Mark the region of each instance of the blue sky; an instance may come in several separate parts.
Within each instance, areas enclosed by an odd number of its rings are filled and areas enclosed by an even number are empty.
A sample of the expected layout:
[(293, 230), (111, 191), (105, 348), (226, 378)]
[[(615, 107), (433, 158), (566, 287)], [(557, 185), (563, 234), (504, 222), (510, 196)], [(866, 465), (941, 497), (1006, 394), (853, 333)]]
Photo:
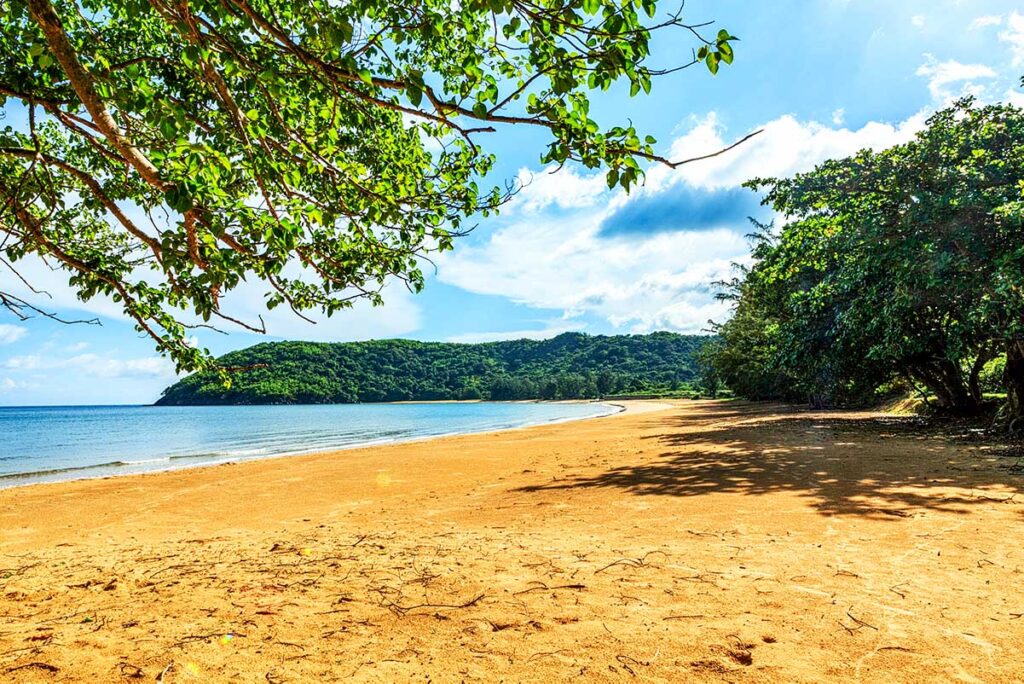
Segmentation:
[[(713, 77), (695, 67), (657, 81), (650, 97), (630, 99), (621, 90), (599, 95), (591, 109), (602, 124), (612, 125), (629, 120), (643, 133), (657, 137), (659, 151), (676, 160), (712, 151), (752, 130), (763, 127), (763, 134), (731, 153), (674, 171), (651, 167), (644, 186), (628, 196), (607, 190), (602, 176), (569, 167), (554, 175), (537, 162), (545, 139), (538, 131), (503, 130), (485, 142), (500, 157), (494, 180), (518, 176), (529, 184), (499, 217), (482, 220), (476, 230), (438, 260), (423, 294), (414, 296), (397, 287), (388, 288), (384, 308), (359, 307), (312, 326), (279, 311), (268, 317), (271, 339), (353, 340), (386, 337), (465, 341), (551, 336), (570, 329), (593, 333), (631, 333), (665, 329), (697, 333), (729, 313), (713, 296), (712, 282), (730, 274), (730, 265), (747, 257), (748, 216), (772, 218), (740, 184), (753, 176), (787, 175), (865, 147), (882, 148), (905, 140), (921, 127), (929, 113), (965, 92), (987, 101), (1024, 102), (1018, 83), (1024, 71), (1024, 18), (1015, 2), (974, 0), (820, 0), (814, 1), (688, 0), (687, 20), (713, 20), (739, 37), (734, 64)], [(37, 264), (27, 273), (54, 297), (43, 305), (69, 318), (99, 317), (103, 325), (62, 325), (40, 318), (24, 322), (0, 312), (0, 405), (123, 403), (151, 403), (174, 378), (173, 369), (119, 315), (113, 302), (79, 303), (56, 275)], [(218, 354), (268, 339), (239, 331), (228, 334), (201, 333), (198, 341)], [(670, 65), (686, 59), (690, 44), (668, 35), (653, 42), (653, 64)], [(241, 291), (225, 304), (237, 313), (258, 313), (260, 297)], [(17, 289), (7, 273), (0, 273), (0, 289)]]

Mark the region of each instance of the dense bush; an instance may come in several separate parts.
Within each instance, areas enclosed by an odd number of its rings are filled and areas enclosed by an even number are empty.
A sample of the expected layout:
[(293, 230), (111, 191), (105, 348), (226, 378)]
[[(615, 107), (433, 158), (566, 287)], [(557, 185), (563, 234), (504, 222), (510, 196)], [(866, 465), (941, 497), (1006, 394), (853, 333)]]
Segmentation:
[[(780, 230), (762, 225), (754, 238), (753, 263), (724, 295), (737, 301), (733, 318), (717, 328), (722, 342), (712, 361), (725, 383), (741, 397), (804, 400), (816, 405), (849, 405), (869, 402), (896, 379), (929, 394), (941, 408), (966, 414), (980, 410), (985, 389), (1006, 391), (1008, 418), (1024, 417), (1024, 220), (1024, 111), (1006, 104), (978, 107), (968, 98), (934, 115), (913, 141), (880, 152), (864, 151), (846, 159), (829, 161), (791, 179), (757, 179), (749, 187), (766, 190), (765, 202), (788, 221)], [(1001, 353), (1004, 371), (988, 364)]]

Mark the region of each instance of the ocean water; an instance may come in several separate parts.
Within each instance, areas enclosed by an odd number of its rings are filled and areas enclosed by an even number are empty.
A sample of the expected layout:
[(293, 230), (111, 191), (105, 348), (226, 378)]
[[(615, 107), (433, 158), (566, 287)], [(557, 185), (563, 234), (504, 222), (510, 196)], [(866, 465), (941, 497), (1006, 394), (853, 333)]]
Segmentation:
[(138, 406), (0, 407), (0, 488), (39, 482), (128, 474), (273, 456), (290, 455), (447, 435), (487, 431), (613, 414), (617, 408), (600, 403), (493, 403), (433, 403), (289, 406), (164, 407)]

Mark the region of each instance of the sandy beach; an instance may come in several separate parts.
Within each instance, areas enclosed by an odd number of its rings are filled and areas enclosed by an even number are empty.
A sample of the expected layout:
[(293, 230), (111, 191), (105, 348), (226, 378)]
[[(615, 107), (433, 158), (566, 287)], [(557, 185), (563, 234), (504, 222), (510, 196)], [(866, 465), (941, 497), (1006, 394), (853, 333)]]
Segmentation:
[(813, 413), (784, 407), (724, 402), (628, 402), (628, 411), (609, 417), (510, 431), (138, 476), (30, 486), (0, 492), (0, 681), (298, 682), (313, 681), (714, 681), (1024, 681), (1024, 493), (1024, 477), (985, 448), (918, 432), (896, 418), (864, 413)]

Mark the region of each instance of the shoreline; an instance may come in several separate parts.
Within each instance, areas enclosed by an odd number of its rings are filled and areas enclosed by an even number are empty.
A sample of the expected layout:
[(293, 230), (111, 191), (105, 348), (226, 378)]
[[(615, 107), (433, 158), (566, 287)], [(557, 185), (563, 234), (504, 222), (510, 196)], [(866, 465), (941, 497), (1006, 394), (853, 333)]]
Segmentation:
[[(44, 404), (38, 405), (0, 404), (0, 411), (10, 409), (65, 409), (90, 408), (171, 408), (277, 406), (345, 406), (368, 405), (437, 404), (487, 404), (492, 403), (523, 404), (538, 403), (545, 404), (576, 403), (608, 403), (602, 398), (583, 399), (559, 399), (555, 400), (539, 399), (498, 400), (482, 399), (420, 400), (412, 400), (369, 402), (302, 403), (274, 404), (190, 404), (184, 405), (174, 404), (162, 405), (155, 402), (147, 403), (97, 404)], [(635, 397), (621, 397), (617, 396), (610, 401), (626, 401), (657, 400), (657, 398), (639, 396)]]
[[(525, 400), (490, 403), (523, 404), (597, 404), (611, 408), (609, 412), (586, 416), (558, 418), (525, 423), (518, 425), (496, 429), (471, 430), (400, 438), (373, 439), (361, 442), (311, 450), (287, 451), (260, 455), (217, 458), (201, 463), (190, 463), (176, 466), (172, 462), (175, 457), (155, 457), (138, 461), (120, 461), (55, 470), (34, 472), (16, 473), (0, 476), (0, 492), (29, 487), (57, 485), (72, 482), (137, 477), (260, 461), (332, 454), (361, 449), (402, 445), (469, 435), (481, 435), (528, 429), (536, 427), (611, 417), (629, 411), (629, 402), (652, 402), (647, 400), (622, 400), (615, 402), (606, 402), (598, 400)], [(127, 473), (107, 472), (91, 475), (60, 477), (61, 474), (94, 469), (141, 465), (147, 462), (168, 462), (168, 466)], [(485, 402), (474, 400), (455, 400), (432, 402), (385, 402), (359, 405), (402, 405), (463, 403), (472, 404)], [(5, 480), (13, 481), (20, 478), (33, 478), (30, 482), (5, 484)], [(133, 407), (149, 407), (155, 405), (113, 405)], [(672, 405), (666, 403), (662, 408), (668, 408)], [(176, 458), (192, 458), (192, 456), (180, 456)], [(156, 408), (181, 408), (160, 406)], [(45, 407), (50, 408), (70, 408), (66, 407)]]
[(1024, 547), (1005, 542), (1024, 511), (1024, 477), (1005, 469), (1005, 459), (981, 445), (935, 435), (925, 440), (913, 423), (872, 412), (813, 412), (766, 404), (685, 401), (587, 420), (346, 451), (343, 459), (324, 453), (123, 477), (75, 481), (0, 490), (0, 675), (19, 681), (367, 681), (711, 681), (759, 682), (941, 680), (1019, 681), (1024, 675), (1018, 582)]

